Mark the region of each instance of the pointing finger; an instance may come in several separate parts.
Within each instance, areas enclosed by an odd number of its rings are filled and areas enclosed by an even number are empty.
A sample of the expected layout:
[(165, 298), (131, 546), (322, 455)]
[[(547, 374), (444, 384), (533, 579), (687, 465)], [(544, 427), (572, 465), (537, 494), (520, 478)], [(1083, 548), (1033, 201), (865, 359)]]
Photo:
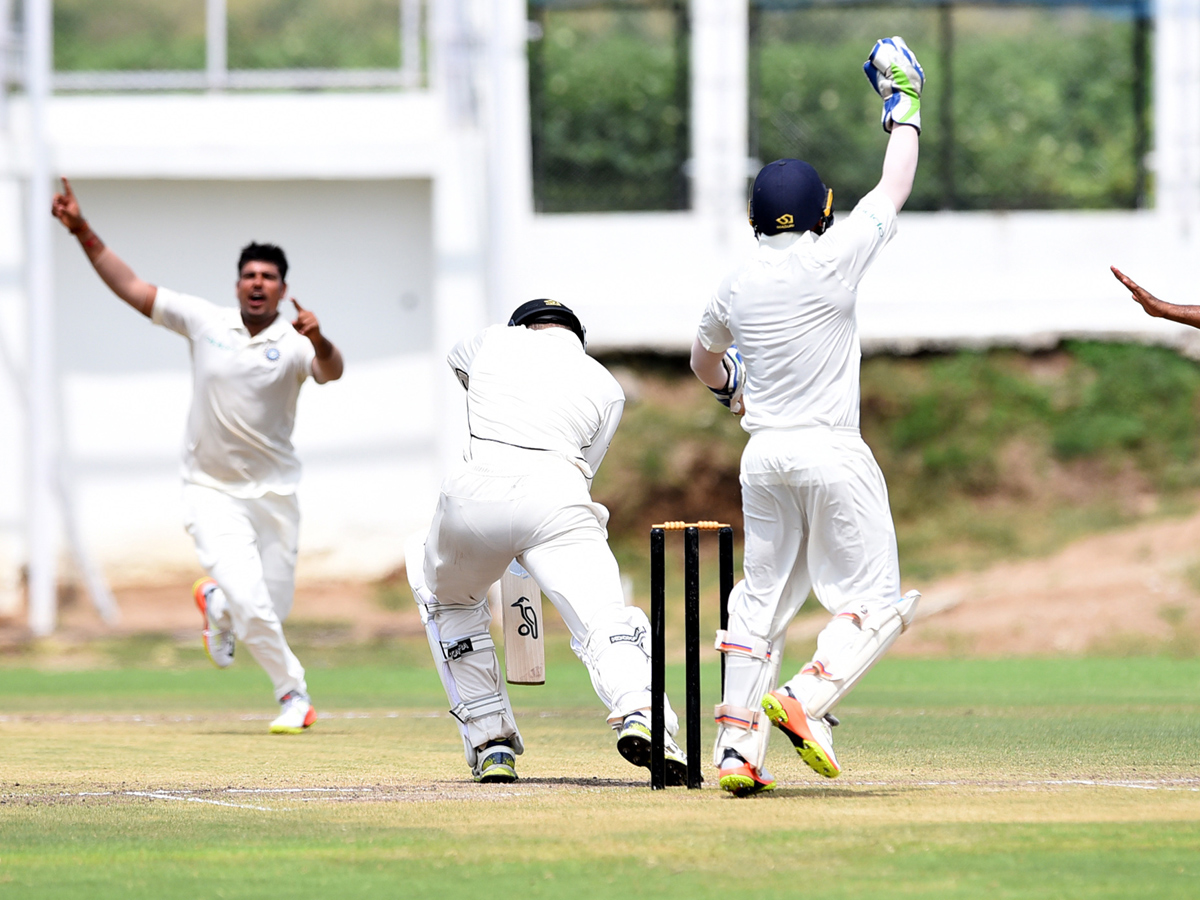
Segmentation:
[(296, 309), (298, 313), (306, 311), (304, 309), (298, 302), (294, 297), (289, 297), (290, 301), (292, 302)]

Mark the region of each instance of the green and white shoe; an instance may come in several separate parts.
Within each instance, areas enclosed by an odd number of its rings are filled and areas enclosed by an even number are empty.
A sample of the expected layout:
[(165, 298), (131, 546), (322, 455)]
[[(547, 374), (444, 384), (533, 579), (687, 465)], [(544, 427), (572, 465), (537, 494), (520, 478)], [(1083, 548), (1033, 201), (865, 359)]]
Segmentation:
[[(625, 717), (619, 730), (617, 748), (622, 757), (633, 765), (646, 768), (650, 768), (652, 735), (650, 721), (643, 712), (635, 712)], [(681, 786), (687, 784), (687, 759), (683, 752), (669, 735), (664, 734), (664, 755), (666, 766), (666, 785), (671, 786)]]
[(491, 741), (482, 748), (479, 747), (477, 761), (472, 773), (476, 782), (485, 783), (514, 783), (518, 778), (515, 768), (515, 754), (511, 745), (505, 741)]

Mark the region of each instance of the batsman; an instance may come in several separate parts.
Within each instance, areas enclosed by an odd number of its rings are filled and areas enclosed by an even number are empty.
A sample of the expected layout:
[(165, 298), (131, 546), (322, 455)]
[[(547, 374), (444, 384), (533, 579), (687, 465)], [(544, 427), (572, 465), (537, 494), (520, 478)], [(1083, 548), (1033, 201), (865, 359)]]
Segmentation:
[[(500, 672), (492, 637), (487, 592), (515, 560), (526, 569), (562, 616), (570, 632), (572, 649), (588, 669), (594, 689), (607, 708), (606, 722), (617, 732), (617, 751), (633, 765), (649, 767), (651, 745), (649, 623), (642, 609), (626, 606), (617, 563), (607, 543), (608, 511), (590, 497), (590, 485), (619, 423), (626, 399), (616, 379), (587, 353), (584, 327), (572, 310), (555, 300), (537, 299), (516, 308), (507, 326), (494, 325), (456, 344), (447, 359), (465, 392), (470, 439), (464, 464), (445, 478), (428, 538), (406, 548), (406, 570), (475, 780), (498, 784), (516, 780), (516, 757), (525, 749)], [(667, 783), (683, 784), (687, 759), (670, 737), (666, 739)], [(676, 733), (678, 720), (667, 704), (666, 719), (668, 734)]]
[[(783, 158), (762, 167), (753, 184), (748, 216), (759, 243), (751, 257), (724, 280), (703, 313), (691, 354), (691, 369), (742, 421), (750, 436), (740, 464), (745, 541), (744, 578), (730, 594), (728, 630), (718, 632), (717, 648), (727, 656), (723, 701), (716, 709), (718, 728), (714, 758), (722, 788), (737, 796), (756, 794), (776, 786), (764, 766), (771, 724), (786, 735), (804, 762), (819, 774), (832, 779), (841, 772), (832, 743), (832, 710), (913, 619), (919, 593), (901, 594), (896, 541), (884, 477), (859, 431), (860, 353), (855, 294), (861, 278), (896, 231), (897, 214), (910, 194), (917, 166), (923, 72), (914, 54), (899, 36), (877, 41), (863, 70), (884, 101), (882, 123), (889, 136), (880, 182), (835, 226), (832, 194), (809, 163)], [(833, 618), (819, 635), (815, 656), (794, 677), (777, 687), (787, 627), (812, 590)]]

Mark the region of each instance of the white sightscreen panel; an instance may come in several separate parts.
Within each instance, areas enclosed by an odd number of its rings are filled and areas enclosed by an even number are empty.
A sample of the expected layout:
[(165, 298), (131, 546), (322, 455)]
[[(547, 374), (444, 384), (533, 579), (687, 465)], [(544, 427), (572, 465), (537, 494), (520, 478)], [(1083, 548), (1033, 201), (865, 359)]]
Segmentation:
[[(84, 181), (72, 182), (84, 213), (99, 236), (145, 280), (233, 307), (237, 258), (241, 247), (252, 240), (279, 244), (289, 257), (289, 292), (319, 316), (324, 333), (344, 350), (348, 363), (428, 350), (432, 335), (431, 191), (429, 181)], [(59, 363), (63, 371), (105, 373), (188, 368), (186, 348), (179, 336), (156, 327), (112, 296), (93, 271), (75, 240), (56, 228), (55, 251)], [(289, 303), (281, 310), (289, 316), (295, 311)]]

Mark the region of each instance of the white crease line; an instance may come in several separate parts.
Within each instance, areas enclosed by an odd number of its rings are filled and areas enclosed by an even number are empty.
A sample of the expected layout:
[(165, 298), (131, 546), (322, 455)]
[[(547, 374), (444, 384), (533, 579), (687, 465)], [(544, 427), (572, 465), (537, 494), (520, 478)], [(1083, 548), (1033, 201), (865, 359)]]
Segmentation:
[(182, 797), (160, 792), (149, 792), (127, 791), (123, 795), (144, 797), (155, 799), (172, 800), (210, 804), (219, 806), (272, 812), (276, 810), (264, 807), (231, 803), (222, 801), (193, 797)]
[(1200, 791), (1197, 781), (1193, 779), (1177, 779), (1154, 782), (1109, 781), (1083, 779), (1049, 779), (1047, 780), (1026, 780), (1019, 782), (925, 781), (917, 782), (907, 785), (903, 782), (850, 782), (853, 786), (872, 787), (901, 787), (905, 786), (928, 787), (964, 787), (997, 788), (1020, 786), (1073, 786), (1114, 787), (1141, 790), (1181, 790)]
[[(120, 723), (135, 723), (151, 725), (166, 723), (198, 723), (226, 721), (232, 719), (243, 721), (269, 721), (277, 717), (278, 713), (246, 713), (230, 715), (215, 713), (211, 715), (158, 716), (133, 714), (102, 715), (98, 714), (60, 714), (30, 713), (0, 715), (0, 724), (32, 722), (38, 723), (85, 724)], [(450, 718), (449, 712), (427, 711), (400, 712), (394, 711), (374, 713), (349, 711), (345, 712), (319, 711), (318, 720), (389, 719), (424, 719)], [(540, 715), (541, 718), (557, 717), (557, 713)]]
[[(1055, 786), (1115, 787), (1135, 790), (1200, 792), (1200, 779), (1188, 778), (1157, 781), (1105, 781), (1090, 779), (1054, 779), (1005, 782), (965, 781), (958, 780), (913, 782), (855, 781), (847, 782), (845, 786), (866, 788), (961, 787), (998, 790), (1014, 790), (1022, 787)], [(401, 786), (387, 790), (371, 787), (356, 787), (228, 788), (217, 791), (229, 795), (288, 795), (305, 802), (321, 801), (331, 794), (352, 795), (373, 795), (384, 800), (406, 801), (444, 799), (428, 795), (454, 791), (456, 785), (447, 783), (440, 789), (427, 788), (407, 789)], [(116, 791), (62, 792), (46, 795), (28, 793), (0, 795), (9, 799), (35, 800), (46, 797), (80, 798), (114, 796), (136, 796), (154, 799), (174, 800), (264, 811), (279, 811), (270, 808), (189, 796), (195, 789), (162, 789), (157, 791)], [(537, 789), (549, 790), (560, 785), (527, 782), (525, 791), (492, 792), (477, 794), (470, 790), (471, 785), (462, 784), (453, 799), (498, 799), (512, 797), (523, 798), (537, 796)], [(823, 789), (825, 785), (808, 782), (786, 782), (785, 786), (815, 789)], [(605, 790), (607, 786), (584, 786), (584, 790), (593, 792)], [(299, 794), (323, 794), (327, 796), (298, 797)]]
[(1064, 785), (1077, 785), (1107, 787), (1118, 787), (1136, 790), (1175, 790), (1184, 789), (1194, 791), (1200, 791), (1200, 787), (1192, 786), (1196, 782), (1188, 780), (1178, 780), (1162, 782), (1137, 782), (1115, 781), (1079, 780), (1050, 780), (1043, 782), (1027, 782), (1031, 784)]
[(306, 788), (245, 789), (237, 789), (231, 788), (225, 789), (223, 793), (236, 794), (284, 794), (325, 792), (334, 793), (371, 793), (376, 792), (376, 788), (362, 787), (358, 788), (350, 787), (345, 788), (329, 787), (310, 787)]

